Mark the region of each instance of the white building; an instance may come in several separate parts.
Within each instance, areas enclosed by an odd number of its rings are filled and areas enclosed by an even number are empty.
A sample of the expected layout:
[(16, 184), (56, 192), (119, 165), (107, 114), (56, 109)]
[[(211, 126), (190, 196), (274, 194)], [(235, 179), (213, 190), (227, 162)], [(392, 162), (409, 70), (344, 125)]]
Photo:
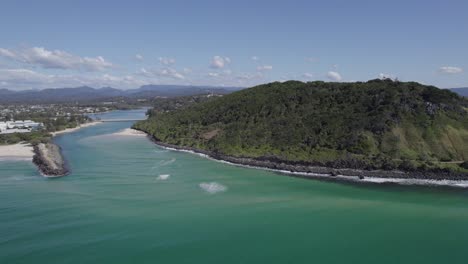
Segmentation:
[(0, 133), (13, 133), (17, 132), (22, 133), (30, 132), (34, 130), (40, 129), (43, 125), (44, 124), (36, 122), (29, 120), (25, 120), (21, 121), (14, 121), (0, 122)]
[(7, 124), (4, 122), (0, 122), (0, 133), (6, 131), (7, 129)]

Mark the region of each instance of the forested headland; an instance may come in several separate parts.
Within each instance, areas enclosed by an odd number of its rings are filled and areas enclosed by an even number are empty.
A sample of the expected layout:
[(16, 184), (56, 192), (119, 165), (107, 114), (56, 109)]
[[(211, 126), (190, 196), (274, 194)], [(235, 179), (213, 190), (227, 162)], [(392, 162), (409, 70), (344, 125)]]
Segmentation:
[(377, 79), (366, 82), (345, 83), (311, 82), (305, 83), (297, 81), (277, 82), (257, 86), (204, 102), (193, 104), (185, 108), (169, 112), (153, 111), (148, 120), (136, 123), (135, 128), (146, 132), (159, 142), (202, 150), (229, 156), (298, 164), (305, 164), (335, 168), (347, 168), (367, 170), (438, 171), (450, 171), (465, 174), (468, 170), (468, 100), (450, 91), (413, 82), (403, 82)]

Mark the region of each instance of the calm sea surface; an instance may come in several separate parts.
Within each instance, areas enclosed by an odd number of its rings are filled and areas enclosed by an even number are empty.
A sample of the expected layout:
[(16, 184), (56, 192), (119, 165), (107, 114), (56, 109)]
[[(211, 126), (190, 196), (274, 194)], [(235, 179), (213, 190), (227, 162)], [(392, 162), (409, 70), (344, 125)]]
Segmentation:
[[(131, 122), (101, 124), (57, 137), (56, 141), (62, 148), (72, 170), (69, 176), (57, 179), (42, 178), (30, 162), (20, 161), (0, 161), (0, 263), (204, 263), (427, 263), (468, 263), (468, 190), (455, 190), (424, 187), (363, 185), (328, 182), (287, 177), (271, 172), (237, 167), (213, 161), (191, 154), (165, 150), (154, 145), (144, 137), (116, 136), (111, 134), (131, 126)], [(143, 117), (144, 111), (117, 111), (104, 114), (102, 118), (128, 118)]]

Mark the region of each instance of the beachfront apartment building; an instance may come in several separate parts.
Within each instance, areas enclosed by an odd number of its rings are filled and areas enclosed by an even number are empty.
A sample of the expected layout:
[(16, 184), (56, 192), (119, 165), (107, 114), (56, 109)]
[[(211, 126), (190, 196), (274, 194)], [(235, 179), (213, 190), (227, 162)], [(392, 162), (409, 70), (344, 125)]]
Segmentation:
[(0, 133), (1, 133), (7, 130), (7, 126), (6, 122), (0, 122)]
[(0, 132), (1, 134), (14, 133), (25, 133), (30, 132), (34, 130), (37, 130), (43, 127), (43, 124), (29, 120), (23, 120), (21, 121), (12, 121), (0, 122)]

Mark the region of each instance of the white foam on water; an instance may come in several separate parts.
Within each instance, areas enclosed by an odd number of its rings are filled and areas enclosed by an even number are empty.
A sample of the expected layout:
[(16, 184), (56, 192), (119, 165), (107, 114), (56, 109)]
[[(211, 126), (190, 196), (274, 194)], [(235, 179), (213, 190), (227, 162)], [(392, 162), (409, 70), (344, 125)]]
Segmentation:
[(216, 182), (212, 182), (208, 183), (200, 183), (199, 186), (205, 191), (211, 194), (214, 194), (220, 192), (225, 192), (227, 189), (227, 187), (223, 185)]
[(152, 152), (157, 153), (164, 153), (170, 151), (168, 150), (163, 149), (161, 150), (155, 150)]
[(160, 164), (161, 166), (165, 166), (173, 163), (177, 160), (174, 158), (170, 159), (172, 160), (161, 161)]
[[(350, 176), (338, 175), (332, 178), (340, 179), (344, 181), (359, 182), (364, 182), (378, 184), (392, 183), (396, 184), (405, 185), (415, 185), (438, 186), (448, 186), (462, 188), (468, 188), (468, 180), (440, 180), (418, 179), (391, 178), (375, 177), (366, 177), (363, 179), (361, 179), (357, 176)], [(284, 170), (273, 169), (262, 167), (253, 166), (234, 163), (228, 161), (215, 159), (208, 156), (208, 155), (189, 150), (177, 149), (175, 148), (160, 146), (168, 150), (190, 153), (218, 162), (235, 166), (269, 171), (282, 173), (292, 175), (296, 175), (305, 176), (313, 178), (322, 178), (331, 179), (329, 174), (310, 173), (302, 172), (295, 172)]]
[(39, 178), (40, 177), (32, 176), (13, 176), (5, 179), (8, 179), (6, 180), (18, 181), (35, 180)]
[(171, 176), (168, 174), (162, 174), (160, 175), (155, 179), (159, 180), (163, 180), (162, 181), (166, 180)]

